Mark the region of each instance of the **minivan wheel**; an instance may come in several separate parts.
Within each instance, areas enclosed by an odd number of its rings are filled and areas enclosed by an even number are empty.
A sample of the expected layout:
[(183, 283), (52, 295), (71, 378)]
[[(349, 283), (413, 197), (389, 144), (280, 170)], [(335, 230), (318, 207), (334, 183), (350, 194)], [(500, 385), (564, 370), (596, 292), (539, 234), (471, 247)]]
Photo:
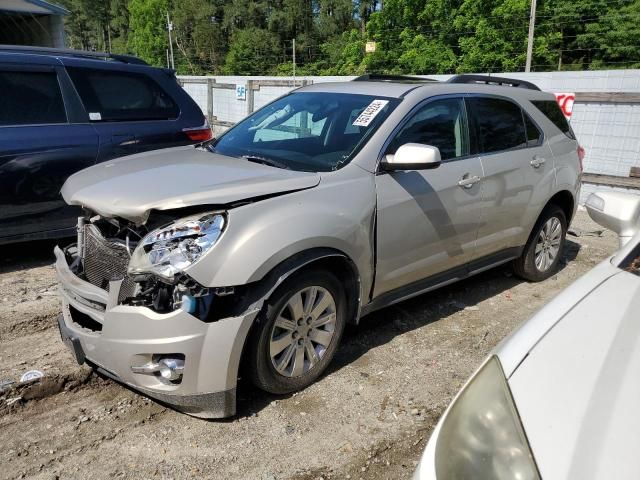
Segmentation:
[(252, 381), (257, 387), (271, 393), (280, 394), (289, 393), (304, 388), (314, 382), (323, 372), (331, 361), (339, 344), (346, 322), (346, 300), (344, 292), (337, 278), (329, 272), (318, 270), (311, 270), (294, 274), (279, 286), (268, 301), (253, 330), (248, 345), (249, 362), (248, 371)]
[(527, 280), (536, 282), (544, 280), (555, 274), (563, 250), (567, 228), (567, 223), (565, 215), (562, 209), (553, 205), (546, 208), (538, 220), (521, 256), (514, 261), (514, 270), (517, 275)]

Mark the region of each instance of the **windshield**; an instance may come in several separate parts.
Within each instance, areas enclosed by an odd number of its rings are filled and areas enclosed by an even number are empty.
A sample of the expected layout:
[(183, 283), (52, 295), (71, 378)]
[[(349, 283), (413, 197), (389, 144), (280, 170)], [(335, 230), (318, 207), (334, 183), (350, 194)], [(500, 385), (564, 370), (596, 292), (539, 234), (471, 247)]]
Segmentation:
[(290, 94), (273, 102), (255, 113), (232, 128), (210, 146), (212, 151), (229, 156), (245, 157), (249, 160), (282, 168), (314, 172), (335, 170), (347, 163), (397, 105), (398, 99), (354, 94), (342, 94), (319, 92), (301, 92)]

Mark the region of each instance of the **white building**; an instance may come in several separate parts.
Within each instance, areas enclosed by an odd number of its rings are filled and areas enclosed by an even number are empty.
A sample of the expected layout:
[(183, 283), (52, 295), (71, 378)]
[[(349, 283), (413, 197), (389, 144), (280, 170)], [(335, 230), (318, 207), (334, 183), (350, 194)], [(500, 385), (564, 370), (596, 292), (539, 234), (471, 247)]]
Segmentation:
[(69, 11), (57, 5), (41, 0), (0, 0), (0, 44), (27, 45), (62, 48), (65, 46), (65, 41), (63, 17), (69, 14)]

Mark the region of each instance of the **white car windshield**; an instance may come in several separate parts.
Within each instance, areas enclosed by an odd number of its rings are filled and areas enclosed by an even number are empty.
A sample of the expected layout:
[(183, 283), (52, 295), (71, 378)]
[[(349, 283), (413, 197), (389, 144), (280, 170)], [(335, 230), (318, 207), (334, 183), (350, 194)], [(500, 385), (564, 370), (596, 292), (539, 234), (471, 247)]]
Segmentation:
[(347, 163), (372, 134), (398, 103), (397, 99), (354, 94), (342, 94), (322, 92), (301, 92), (291, 94), (277, 100), (258, 111), (232, 128), (209, 147), (213, 152), (238, 157), (282, 168), (306, 171), (333, 171)]

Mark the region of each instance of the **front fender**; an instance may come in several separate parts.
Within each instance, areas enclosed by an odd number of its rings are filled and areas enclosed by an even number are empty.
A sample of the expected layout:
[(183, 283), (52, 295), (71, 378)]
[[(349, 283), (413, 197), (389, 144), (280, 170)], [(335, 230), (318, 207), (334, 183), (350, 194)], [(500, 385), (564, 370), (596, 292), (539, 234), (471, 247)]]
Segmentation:
[(341, 252), (354, 263), (359, 273), (363, 291), (369, 291), (373, 278), (373, 233), (376, 202), (374, 176), (353, 165), (338, 171), (324, 174), (321, 183), (317, 187), (260, 201), (229, 210), (227, 228), (216, 246), (204, 255), (202, 259), (184, 272), (203, 285), (211, 287), (238, 286), (258, 281), (279, 264), (298, 253), (317, 248), (327, 248)]

